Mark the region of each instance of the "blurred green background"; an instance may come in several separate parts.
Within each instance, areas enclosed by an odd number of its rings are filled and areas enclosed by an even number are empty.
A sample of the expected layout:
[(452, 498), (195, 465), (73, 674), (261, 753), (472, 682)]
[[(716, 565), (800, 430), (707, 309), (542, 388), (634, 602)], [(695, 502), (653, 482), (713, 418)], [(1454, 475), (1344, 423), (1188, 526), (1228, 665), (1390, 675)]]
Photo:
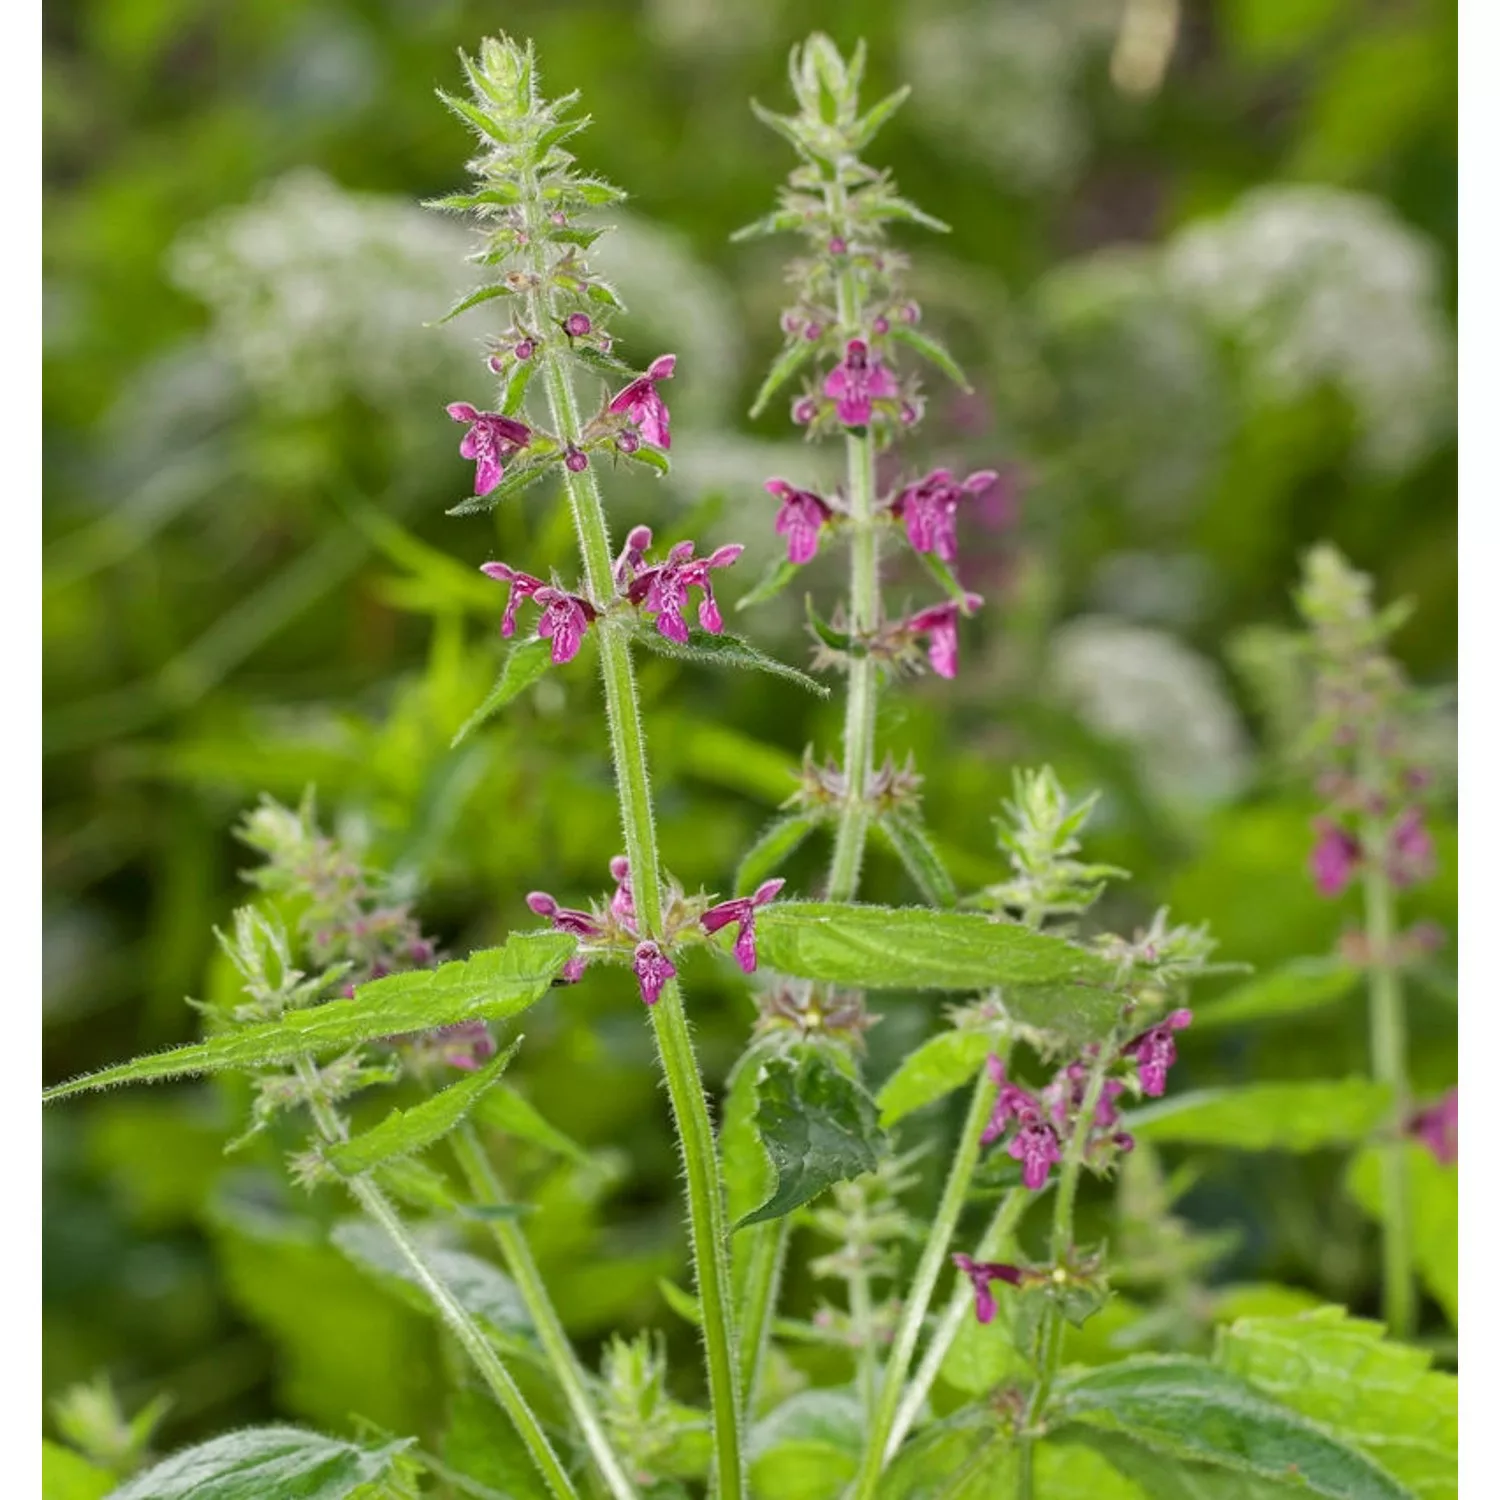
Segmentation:
[[(1415, 678), (1439, 686), (1456, 676), (1456, 471), (1452, 393), (1456, 255), (1456, 11), (1450, 3), (1337, 0), (666, 0), (463, 4), (432, 0), (51, 0), (45, 11), (45, 1064), (48, 1081), (193, 1035), (185, 998), (223, 991), (210, 933), (245, 893), (230, 825), (263, 789), (291, 801), (315, 784), (324, 816), (420, 896), (425, 924), (460, 954), (531, 922), (522, 897), (539, 886), (572, 905), (603, 887), (618, 835), (590, 659), (554, 677), (455, 752), (448, 741), (494, 679), (501, 597), (474, 569), (496, 555), (537, 573), (569, 563), (567, 519), (541, 490), (487, 518), (445, 518), (469, 487), (445, 401), (487, 402), (482, 316), (426, 328), (469, 281), (467, 231), (416, 206), (461, 184), (469, 139), (431, 91), (459, 86), (455, 51), (498, 29), (534, 37), (550, 89), (579, 88), (594, 120), (579, 155), (632, 194), (600, 256), (632, 310), (617, 326), (627, 358), (678, 353), (671, 478), (611, 484), (614, 524), (747, 545), (727, 606), (777, 550), (763, 478), (828, 479), (832, 453), (805, 448), (781, 407), (753, 426), (743, 412), (777, 346), (784, 241), (731, 246), (729, 232), (767, 210), (790, 161), (746, 101), (785, 106), (784, 55), (809, 27), (869, 43), (871, 87), (915, 90), (871, 152), (952, 234), (908, 239), (925, 320), (968, 368), (973, 396), (934, 383), (910, 464), (1009, 468), (1021, 482), (1019, 519), (968, 517), (962, 576), (987, 598), (952, 686), (925, 678), (886, 701), (882, 738), (924, 771), (927, 816), (964, 886), (999, 878), (991, 823), (1015, 765), (1050, 760), (1072, 789), (1103, 788), (1095, 852), (1136, 872), (1100, 917), (1127, 930), (1165, 901), (1179, 919), (1212, 922), (1224, 957), (1263, 966), (1328, 949), (1349, 914), (1314, 898), (1303, 874), (1313, 802), (1276, 772), (1277, 697), (1261, 625), (1284, 626), (1300, 550), (1326, 536), (1418, 610), (1396, 642)], [(276, 1152), (224, 1159), (242, 1101), (230, 1089), (181, 1087), (75, 1103), (46, 1115), (46, 1391), (108, 1369), (131, 1404), (170, 1391), (164, 1445), (273, 1413), (346, 1427), (353, 1412), (412, 1431), (436, 1399), (431, 1330), (347, 1265), (276, 1186)], [(586, 1347), (611, 1327), (669, 1323), (690, 1392), (692, 1333), (664, 1309), (655, 1278), (686, 1276), (665, 1107), (629, 976), (608, 971), (537, 1009), (515, 1075), (551, 1119), (598, 1152), (586, 1167), (518, 1153), (506, 1166), (533, 1203), (537, 1246)], [(787, 792), (803, 746), (834, 747), (839, 711), (768, 677), (714, 677), (656, 659), (642, 663), (667, 865), (688, 888), (727, 889), (736, 860)], [(1304, 1286), (1370, 1311), (1373, 1237), (1338, 1190), (1338, 1159), (1213, 1159), (1183, 1212), (1240, 1238), (1221, 1274)], [(1335, 1076), (1365, 1066), (1358, 1004), (1280, 1029), (1186, 1038), (1179, 1087), (1223, 1077)], [(706, 1073), (720, 1083), (747, 1034), (745, 986), (705, 963), (690, 991)], [(1417, 1086), (1434, 1093), (1456, 1076), (1453, 994), (1441, 981), (1413, 1001)], [(939, 1021), (930, 1006), (895, 1002), (869, 1040), (874, 1080)], [(800, 662), (809, 642), (786, 598), (731, 621), (766, 649)], [(1444, 874), (1409, 905), (1456, 935), (1452, 824), (1439, 830)], [(920, 1193), (936, 1196), (949, 1120), (934, 1110), (905, 1139), (932, 1138)], [(874, 853), (866, 894), (912, 900), (899, 867)], [(794, 889), (815, 890), (826, 849), (808, 848), (791, 868)], [(891, 575), (893, 605), (925, 598), (920, 573)], [(829, 608), (838, 566), (825, 557), (808, 577)]]

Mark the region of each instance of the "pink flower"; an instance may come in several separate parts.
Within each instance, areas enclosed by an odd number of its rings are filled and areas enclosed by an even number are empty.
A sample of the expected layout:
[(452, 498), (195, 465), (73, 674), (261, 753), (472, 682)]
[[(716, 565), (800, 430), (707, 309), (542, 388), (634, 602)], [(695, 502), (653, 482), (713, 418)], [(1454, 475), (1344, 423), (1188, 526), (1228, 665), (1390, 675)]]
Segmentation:
[(775, 534), (787, 536), (787, 560), (798, 565), (811, 561), (818, 551), (821, 529), (833, 516), (830, 508), (817, 494), (795, 488), (783, 479), (773, 478), (765, 481), (764, 489), (782, 502), (774, 523)]
[(450, 1024), (425, 1033), (422, 1039), (422, 1051), (462, 1071), (476, 1071), (482, 1062), (495, 1055), (496, 1045), (487, 1025), (481, 1020), (474, 1019)]
[(1034, 1192), (1046, 1184), (1051, 1166), (1062, 1159), (1056, 1135), (1050, 1126), (1038, 1120), (1023, 1123), (1007, 1148), (1007, 1154), (1023, 1164), (1022, 1180), (1025, 1187)]
[(644, 1003), (650, 1006), (656, 1003), (667, 981), (675, 976), (677, 971), (669, 959), (655, 942), (647, 940), (641, 942), (635, 949), (633, 965)]
[(633, 902), (633, 892), (630, 882), (630, 866), (627, 858), (621, 855), (613, 857), (609, 866), (611, 876), (616, 882), (616, 890), (610, 901), (610, 911), (622, 925), (633, 931), (636, 913)]
[(691, 588), (699, 588), (703, 594), (698, 613), (699, 624), (706, 631), (716, 634), (722, 631), (723, 623), (712, 589), (710, 571), (733, 564), (744, 551), (740, 544), (730, 544), (719, 548), (707, 558), (694, 558), (694, 542), (686, 541), (673, 546), (664, 563), (647, 567), (636, 573), (626, 592), (631, 602), (641, 606), (646, 614), (655, 615), (658, 632), (668, 639), (681, 643), (689, 641), (689, 631), (684, 614)]
[(1397, 886), (1410, 886), (1431, 878), (1435, 868), (1435, 850), (1431, 835), (1426, 826), (1421, 809), (1413, 807), (1406, 810), (1398, 819), (1391, 831), (1389, 850), (1390, 877)]
[(874, 399), (893, 399), (899, 393), (895, 378), (878, 356), (871, 356), (868, 346), (862, 339), (852, 339), (846, 344), (844, 358), (827, 375), (823, 384), (823, 395), (836, 402), (837, 418), (847, 426), (866, 426), (871, 419)]
[(960, 483), (945, 469), (938, 469), (903, 489), (891, 505), (892, 512), (903, 519), (910, 544), (918, 552), (935, 554), (950, 565), (957, 561), (956, 517), (958, 502), (967, 495), (978, 495), (990, 489), (999, 476), (993, 471), (979, 471)]
[(1135, 1058), (1143, 1094), (1159, 1098), (1165, 1091), (1167, 1070), (1177, 1059), (1173, 1033), (1189, 1026), (1192, 1020), (1191, 1010), (1181, 1008), (1170, 1013), (1159, 1023), (1137, 1036), (1122, 1048), (1122, 1055)]
[(1440, 1165), (1450, 1165), (1458, 1160), (1458, 1088), (1454, 1085), (1437, 1104), (1414, 1115), (1407, 1127), (1407, 1132), (1427, 1146)]
[(731, 924), (738, 924), (738, 931), (733, 947), (734, 956), (745, 974), (755, 972), (757, 960), (754, 931), (754, 910), (772, 901), (785, 884), (785, 880), (778, 878), (763, 883), (750, 897), (728, 900), (709, 907), (699, 919), (705, 931), (712, 934)]
[(976, 1262), (966, 1255), (954, 1254), (951, 1258), (960, 1271), (969, 1278), (974, 1289), (976, 1318), (979, 1323), (988, 1325), (993, 1319), (997, 1310), (994, 1296), (990, 1289), (991, 1282), (998, 1280), (1017, 1287), (1023, 1278), (1021, 1268), (1009, 1264)]
[(608, 411), (615, 413), (624, 413), (646, 442), (662, 450), (670, 449), (669, 414), (666, 404), (656, 389), (657, 383), (672, 377), (676, 360), (675, 354), (664, 354), (655, 360), (644, 374), (631, 382), (610, 401)]
[[(929, 660), (933, 670), (940, 676), (951, 679), (957, 675), (957, 622), (961, 609), (956, 601), (950, 600), (913, 615), (904, 624), (904, 630), (911, 636), (927, 635)], [(984, 602), (977, 594), (965, 593), (963, 613), (971, 613)]]
[(543, 609), (537, 635), (552, 642), (551, 660), (557, 665), (565, 664), (576, 656), (587, 628), (596, 617), (596, 612), (586, 600), (546, 585), (536, 590), (534, 596)]
[(460, 445), (461, 457), (476, 460), (475, 495), (486, 496), (497, 487), (503, 478), (503, 460), (529, 444), (531, 432), (525, 424), (496, 413), (480, 412), (467, 403), (451, 403), (446, 409), (452, 420), (469, 423), (469, 429)]
[(514, 632), (519, 605), (525, 599), (532, 597), (545, 586), (540, 579), (512, 569), (501, 561), (483, 563), (480, 570), (491, 578), (510, 585), (509, 595), (502, 619), (501, 636), (508, 639)]
[(1319, 835), (1309, 858), (1309, 868), (1318, 894), (1327, 898), (1335, 898), (1345, 890), (1353, 878), (1361, 858), (1360, 844), (1353, 835), (1329, 819), (1321, 818), (1314, 822)]

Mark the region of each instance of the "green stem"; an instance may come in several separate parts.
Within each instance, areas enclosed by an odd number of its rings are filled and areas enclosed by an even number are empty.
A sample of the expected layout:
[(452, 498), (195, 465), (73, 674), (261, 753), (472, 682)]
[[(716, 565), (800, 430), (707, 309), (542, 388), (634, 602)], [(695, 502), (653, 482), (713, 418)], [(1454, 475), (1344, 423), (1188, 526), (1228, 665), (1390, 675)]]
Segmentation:
[(1362, 831), (1366, 851), (1363, 879), (1366, 936), (1370, 955), (1370, 1046), (1374, 1079), (1388, 1086), (1392, 1095), (1390, 1127), (1379, 1148), (1383, 1206), (1382, 1259), (1383, 1315), (1392, 1337), (1408, 1339), (1414, 1330), (1415, 1300), (1411, 1246), (1411, 1210), (1404, 1142), (1400, 1127), (1410, 1110), (1404, 1001), (1394, 953), (1395, 927), (1394, 893), (1380, 852), (1386, 847), (1386, 832), (1371, 818)]
[[(359, 1205), (386, 1234), (445, 1323), (467, 1353), (495, 1397), (509, 1417), (556, 1500), (578, 1500), (577, 1492), (540, 1424), (491, 1343), (446, 1283), (433, 1271), (392, 1204), (369, 1176), (356, 1176), (346, 1183)], [(316, 1067), (309, 1058), (296, 1062), (296, 1073), (304, 1087), (313, 1118), (324, 1141), (331, 1144), (346, 1140), (347, 1132), (339, 1116), (319, 1094), (320, 1083)]]
[(980, 1073), (942, 1196), (906, 1299), (883, 1375), (878, 1406), (874, 1408), (862, 1465), (852, 1494), (854, 1500), (868, 1500), (874, 1493), (883, 1467), (893, 1452), (889, 1442), (902, 1400), (904, 1382), (919, 1339), (936, 1283), (947, 1259), (949, 1246), (965, 1203), (980, 1154), (982, 1134), (991, 1112), (997, 1088), (985, 1072)]
[(855, 1348), (857, 1386), (863, 1411), (867, 1416), (874, 1410), (877, 1386), (877, 1356), (873, 1305), (870, 1274), (863, 1260), (868, 1248), (861, 1245), (858, 1260), (846, 1275), (851, 1331)]
[(741, 1295), (739, 1345), (740, 1382), (746, 1422), (753, 1418), (757, 1393), (790, 1237), (791, 1217), (755, 1224), (740, 1232), (738, 1243), (745, 1246), (744, 1283)]
[[(616, 1500), (635, 1500), (635, 1492), (611, 1443), (590, 1394), (586, 1376), (547, 1291), (524, 1231), (515, 1223), (500, 1219), (490, 1221), (491, 1232), (537, 1330), (538, 1338), (604, 1482)], [(449, 1138), (458, 1164), (476, 1201), (493, 1208), (505, 1204), (508, 1200), (472, 1124), (463, 1124)]]

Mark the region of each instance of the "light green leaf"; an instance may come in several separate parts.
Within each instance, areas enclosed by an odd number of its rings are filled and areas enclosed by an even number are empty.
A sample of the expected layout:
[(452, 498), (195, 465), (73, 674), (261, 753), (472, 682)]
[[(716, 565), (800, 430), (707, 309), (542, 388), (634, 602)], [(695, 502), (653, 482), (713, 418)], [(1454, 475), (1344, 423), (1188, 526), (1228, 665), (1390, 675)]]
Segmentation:
[(753, 1492), (786, 1500), (837, 1500), (856, 1472), (866, 1422), (858, 1398), (848, 1391), (823, 1389), (798, 1392), (755, 1425), (748, 1436), (747, 1451)]
[(949, 597), (959, 604), (961, 612), (967, 615), (971, 613), (968, 603), (969, 591), (965, 589), (947, 564), (933, 553), (922, 552), (916, 554), (927, 572)]
[(874, 826), (894, 851), (925, 900), (937, 908), (950, 909), (957, 904), (957, 892), (952, 879), (916, 813), (893, 811), (878, 818)]
[(1307, 1492), (1291, 1482), (1286, 1483), (1235, 1470), (1175, 1459), (1134, 1443), (1123, 1435), (1075, 1425), (1064, 1429), (1063, 1440), (1045, 1444), (1046, 1450), (1092, 1454), (1096, 1462), (1104, 1462), (1126, 1488), (1121, 1495), (1144, 1500), (1286, 1500)]
[(801, 338), (786, 345), (776, 359), (757, 392), (748, 415), (752, 420), (760, 416), (774, 394), (805, 365), (809, 362), (817, 351), (818, 343)]
[(109, 1500), (344, 1500), (364, 1485), (373, 1484), (388, 1475), (397, 1456), (412, 1444), (410, 1438), (371, 1448), (291, 1426), (269, 1426), (228, 1433), (174, 1454), (110, 1493)]
[(911, 91), (910, 85), (904, 85), (878, 102), (857, 121), (850, 133), (849, 146), (853, 152), (861, 152), (883, 125), (908, 98)]
[(727, 633), (714, 634), (698, 628), (690, 630), (688, 643), (671, 641), (653, 628), (643, 628), (633, 635), (635, 643), (660, 655), (712, 665), (763, 671), (795, 683), (819, 697), (829, 698), (831, 689), (801, 671), (762, 652), (742, 639)]
[(650, 468), (659, 475), (669, 473), (671, 463), (661, 451), (647, 444), (642, 443), (629, 453), (618, 450), (624, 458), (633, 463)]
[[(1405, 1146), (1407, 1189), (1410, 1200), (1412, 1244), (1417, 1271), (1429, 1291), (1442, 1306), (1454, 1328), (1458, 1326), (1458, 1166), (1439, 1164), (1426, 1147), (1413, 1141)], [(1378, 1150), (1372, 1147), (1361, 1151), (1350, 1164), (1346, 1184), (1353, 1198), (1374, 1219), (1384, 1222), (1384, 1196)]]
[(880, 1480), (876, 1493), (877, 1500), (1000, 1500), (1015, 1493), (1017, 1448), (1013, 1435), (994, 1409), (981, 1403), (967, 1407), (923, 1429), (903, 1447)]
[[(937, 341), (919, 332), (913, 326), (897, 321), (890, 326), (890, 336), (908, 347), (939, 369), (965, 392), (971, 392), (972, 388), (962, 370), (949, 352)], [(928, 223), (930, 227), (947, 228), (936, 221), (929, 221), (924, 218), (918, 222)]]
[(778, 1177), (775, 1192), (767, 1201), (737, 1222), (736, 1228), (781, 1217), (813, 1199), (832, 1183), (856, 1177), (876, 1168), (883, 1141), (875, 1104), (859, 1082), (836, 1065), (822, 1049), (810, 1047), (767, 1062), (757, 1084), (756, 1127)]
[(476, 1122), (505, 1134), (524, 1140), (569, 1159), (580, 1166), (588, 1166), (591, 1158), (584, 1148), (545, 1119), (531, 1102), (508, 1085), (502, 1085), (485, 1094), (476, 1106), (474, 1116)]
[(550, 641), (536, 638), (518, 642), (508, 653), (496, 683), (484, 700), (453, 737), (449, 748), (455, 748), (476, 729), (543, 676), (552, 665)]
[(1033, 1367), (1019, 1344), (1016, 1315), (1018, 1298), (1004, 1288), (997, 1288), (996, 1317), (988, 1324), (980, 1324), (969, 1306), (940, 1368), (940, 1377), (945, 1384), (970, 1397), (984, 1396), (1003, 1383), (1028, 1378)]
[(1219, 999), (1203, 1003), (1194, 1011), (1194, 1032), (1249, 1023), (1305, 1012), (1341, 1000), (1359, 984), (1359, 971), (1338, 959), (1318, 958), (1298, 961), (1246, 982)]
[(1236, 1377), (1208, 1362), (1184, 1356), (1145, 1356), (1064, 1377), (1056, 1391), (1051, 1419), (1055, 1425), (1072, 1422), (1124, 1435), (1150, 1450), (1186, 1462), (1208, 1463), (1243, 1474), (1298, 1486), (1301, 1490), (1335, 1500), (1413, 1500), (1410, 1493), (1371, 1459), (1292, 1411), (1273, 1402)]
[(1214, 1361), (1294, 1410), (1332, 1430), (1367, 1453), (1422, 1500), (1457, 1500), (1458, 1384), (1455, 1376), (1431, 1370), (1428, 1353), (1386, 1339), (1381, 1324), (1350, 1318), (1341, 1307), (1323, 1307), (1296, 1317), (1246, 1318), (1218, 1331)]
[(472, 1385), (461, 1388), (452, 1396), (442, 1447), (442, 1463), (432, 1465), (440, 1477), (452, 1483), (459, 1494), (471, 1500), (555, 1500), (514, 1427), (487, 1392)]
[(92, 1463), (72, 1450), (45, 1438), (42, 1442), (42, 1500), (100, 1500), (114, 1487), (115, 1479), (109, 1471)]
[(888, 1128), (903, 1118), (964, 1086), (978, 1073), (992, 1047), (992, 1039), (985, 1031), (972, 1029), (950, 1029), (928, 1039), (906, 1058), (881, 1088), (876, 1097), (882, 1126)]
[(469, 1019), (499, 1021), (519, 1013), (541, 998), (576, 947), (576, 940), (562, 934), (515, 934), (502, 946), (436, 968), (394, 975), (360, 986), (353, 1000), (337, 1000), (289, 1013), (277, 1021), (241, 1027), (205, 1041), (153, 1054), (57, 1085), (43, 1092), (43, 1102), (120, 1084), (234, 1069), (255, 1069), (340, 1052), (358, 1044), (423, 1031)]
[(489, 512), (505, 501), (533, 486), (556, 468), (561, 457), (560, 453), (542, 454), (523, 465), (517, 464), (508, 469), (500, 484), (485, 496), (472, 496), (447, 509), (446, 514), (452, 516), (464, 516)]
[(1220, 1146), (1249, 1151), (1272, 1150), (1306, 1151), (1361, 1142), (1379, 1125), (1389, 1108), (1389, 1087), (1353, 1076), (1345, 1080), (1252, 1084), (1235, 1088), (1210, 1089), (1173, 1096), (1128, 1114), (1121, 1126), (1141, 1140)]
[(780, 818), (769, 825), (743, 857), (735, 876), (735, 893), (741, 896), (750, 894), (782, 865), (822, 821), (819, 816), (800, 813)]
[(513, 295), (512, 289), (504, 283), (496, 283), (477, 288), (461, 298), (437, 321), (439, 325), (447, 323), (472, 308), (494, 299)]
[(771, 561), (761, 578), (747, 593), (738, 599), (734, 608), (738, 611), (766, 601), (780, 594), (796, 577), (801, 570), (801, 565), (795, 564), (784, 557), (777, 557)]
[(410, 1109), (393, 1109), (381, 1123), (346, 1141), (324, 1147), (323, 1156), (344, 1176), (354, 1176), (419, 1151), (441, 1139), (461, 1122), (487, 1090), (498, 1082), (520, 1044), (519, 1036), (508, 1048), (472, 1074), (463, 1077)]

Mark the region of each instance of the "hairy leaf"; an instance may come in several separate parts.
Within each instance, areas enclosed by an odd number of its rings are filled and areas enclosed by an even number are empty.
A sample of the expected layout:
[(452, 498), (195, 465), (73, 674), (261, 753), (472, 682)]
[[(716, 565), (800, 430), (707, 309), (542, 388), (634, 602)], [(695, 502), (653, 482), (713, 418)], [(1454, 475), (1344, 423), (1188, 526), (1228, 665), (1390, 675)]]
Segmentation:
[(714, 634), (694, 627), (687, 643), (671, 641), (653, 628), (636, 631), (632, 639), (639, 645), (660, 655), (712, 665), (763, 671), (793, 682), (820, 697), (830, 697), (830, 689), (799, 670), (764, 653), (740, 638), (726, 633)]
[(551, 666), (551, 641), (537, 638), (516, 642), (507, 655), (495, 684), (484, 700), (455, 734), (449, 748), (455, 748), (476, 729), (543, 676)]
[(890, 331), (891, 337), (906, 345), (940, 370), (964, 391), (969, 392), (972, 388), (962, 370), (949, 352), (938, 342), (905, 323), (897, 322), (892, 324)]
[(513, 295), (512, 289), (504, 283), (494, 283), (476, 288), (461, 298), (437, 321), (439, 325), (447, 323), (472, 308), (494, 299)]
[(892, 811), (878, 818), (874, 826), (889, 844), (926, 901), (933, 906), (948, 909), (957, 905), (957, 892), (952, 879), (917, 814), (913, 812)]
[(822, 1049), (806, 1047), (790, 1058), (774, 1058), (767, 1063), (757, 1085), (756, 1127), (777, 1175), (776, 1191), (766, 1202), (738, 1221), (736, 1228), (781, 1217), (814, 1198), (831, 1184), (875, 1169), (883, 1139), (874, 1102), (859, 1082), (840, 1069)]
[(1128, 1114), (1123, 1127), (1138, 1138), (1154, 1142), (1182, 1142), (1247, 1150), (1309, 1151), (1364, 1141), (1379, 1124), (1389, 1108), (1389, 1087), (1358, 1077), (1334, 1081), (1263, 1083), (1179, 1094)]
[(735, 876), (735, 895), (748, 895), (774, 873), (795, 851), (822, 820), (816, 815), (799, 813), (777, 819), (767, 827), (743, 857)]
[(268, 1426), (231, 1432), (178, 1452), (113, 1491), (108, 1500), (344, 1500), (362, 1486), (375, 1483), (388, 1475), (397, 1456), (412, 1444), (409, 1438), (370, 1448), (293, 1426)]
[(749, 412), (749, 417), (753, 420), (762, 414), (770, 400), (781, 387), (809, 362), (817, 351), (817, 344), (800, 337), (786, 345), (776, 359), (757, 392)]
[(530, 1101), (510, 1086), (503, 1084), (484, 1095), (475, 1107), (474, 1116), (476, 1122), (505, 1134), (531, 1143), (568, 1159), (581, 1166), (587, 1166), (590, 1160), (589, 1153), (580, 1145), (545, 1119)]
[(353, 1000), (334, 999), (312, 1008), (292, 1011), (277, 1021), (244, 1026), (202, 1042), (152, 1054), (56, 1085), (42, 1094), (45, 1102), (82, 1092), (135, 1082), (236, 1069), (255, 1069), (340, 1052), (359, 1044), (423, 1031), (469, 1019), (502, 1020), (521, 1012), (543, 996), (577, 944), (564, 934), (515, 934), (503, 946), (434, 968), (393, 975), (360, 986)]
[(753, 1491), (783, 1500), (837, 1500), (856, 1472), (865, 1424), (858, 1398), (848, 1391), (810, 1390), (796, 1393), (753, 1426), (746, 1446)]
[(856, 152), (861, 151), (869, 143), (884, 124), (907, 99), (911, 91), (910, 85), (903, 85), (879, 101), (858, 120), (850, 133), (850, 149)]
[(909, 1114), (930, 1104), (968, 1083), (979, 1071), (992, 1046), (991, 1038), (983, 1030), (961, 1029), (944, 1031), (927, 1040), (905, 1059), (876, 1095), (881, 1125), (888, 1128)]
[(512, 466), (497, 487), (484, 496), (471, 496), (445, 511), (448, 516), (459, 516), (487, 513), (503, 502), (528, 489), (552, 472), (560, 459), (560, 453), (541, 456), (523, 465)]
[[(1404, 1147), (1413, 1249), (1417, 1272), (1429, 1291), (1441, 1305), (1455, 1328), (1458, 1324), (1458, 1166), (1439, 1164), (1426, 1147), (1413, 1141)], [(1347, 1185), (1353, 1199), (1376, 1220), (1384, 1221), (1384, 1194), (1378, 1150), (1370, 1146), (1356, 1155), (1348, 1169)]]
[(1359, 984), (1360, 975), (1356, 969), (1339, 959), (1319, 958), (1296, 961), (1242, 984), (1221, 998), (1203, 1004), (1194, 1011), (1194, 1032), (1261, 1021), (1311, 1010), (1344, 998)]
[(992, 1407), (976, 1403), (930, 1425), (905, 1444), (881, 1479), (876, 1492), (877, 1500), (995, 1500), (1015, 1493), (1017, 1447), (1012, 1433)]

